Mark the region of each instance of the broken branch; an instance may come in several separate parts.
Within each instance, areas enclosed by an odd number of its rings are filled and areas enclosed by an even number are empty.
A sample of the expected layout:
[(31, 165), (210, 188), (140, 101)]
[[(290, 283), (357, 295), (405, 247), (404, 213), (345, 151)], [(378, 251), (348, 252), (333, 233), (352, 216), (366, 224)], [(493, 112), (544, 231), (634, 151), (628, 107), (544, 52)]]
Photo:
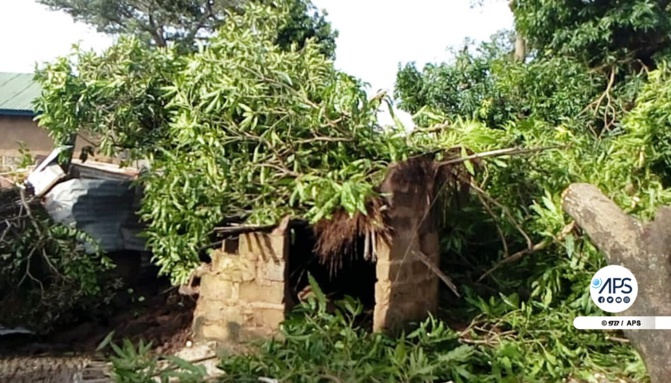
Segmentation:
[(536, 244), (531, 247), (517, 252), (505, 258), (499, 262), (493, 267), (485, 272), (476, 282), (480, 282), (495, 271), (505, 264), (515, 262), (521, 259), (528, 254), (540, 251), (548, 247), (550, 244), (562, 241), (575, 227), (575, 222), (571, 222), (563, 228), (559, 235), (554, 239), (547, 238), (539, 243)]
[(438, 163), (437, 166), (442, 166), (466, 162), (475, 159), (498, 157), (503, 156), (519, 154), (535, 153), (555, 149), (559, 149), (569, 147), (566, 145), (555, 145), (557, 146), (552, 146), (532, 148), (519, 148), (519, 147), (500, 149), (477, 153), (472, 155), (444, 161)]

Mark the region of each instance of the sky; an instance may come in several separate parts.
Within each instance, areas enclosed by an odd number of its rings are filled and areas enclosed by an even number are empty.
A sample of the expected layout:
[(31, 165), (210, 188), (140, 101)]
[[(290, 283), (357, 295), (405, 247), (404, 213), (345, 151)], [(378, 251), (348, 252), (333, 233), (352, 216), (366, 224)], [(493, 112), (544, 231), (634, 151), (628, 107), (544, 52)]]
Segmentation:
[[(369, 83), (371, 96), (379, 90), (393, 91), (395, 76), (399, 65), (414, 61), (420, 67), (429, 62), (440, 62), (449, 58), (447, 48), (451, 46), (461, 46), (467, 37), (477, 40), (487, 40), (494, 32), (512, 26), (512, 15), (505, 0), (487, 0), (485, 6), (470, 8), (470, 0), (417, 0), (409, 1), (393, 0), (312, 0), (316, 6), (327, 11), (328, 19), (339, 32), (335, 66)], [(78, 43), (84, 48), (100, 51), (112, 44), (113, 38), (98, 33), (87, 25), (74, 22), (70, 16), (62, 12), (52, 11), (32, 0), (0, 0), (0, 72), (32, 72), (36, 63), (53, 60), (70, 52), (73, 43)], [(391, 123), (387, 113), (383, 112), (380, 116), (382, 123)], [(410, 125), (409, 116), (401, 113), (401, 120)]]

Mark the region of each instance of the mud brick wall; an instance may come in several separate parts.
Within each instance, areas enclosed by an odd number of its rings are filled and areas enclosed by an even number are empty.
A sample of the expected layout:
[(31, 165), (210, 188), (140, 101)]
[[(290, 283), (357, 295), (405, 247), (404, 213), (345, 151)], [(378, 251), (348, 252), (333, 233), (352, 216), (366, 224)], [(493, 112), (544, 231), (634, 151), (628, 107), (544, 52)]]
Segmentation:
[(202, 339), (237, 342), (259, 337), (271, 336), (277, 330), (285, 315), (285, 307), (284, 303), (286, 272), (285, 262), (289, 247), (289, 240), (286, 234), (279, 233), (256, 233), (241, 234), (237, 240), (227, 240), (221, 249), (213, 252), (210, 270), (201, 276), (199, 297), (194, 314), (193, 330), (197, 338)]
[[(437, 231), (436, 218), (431, 206), (434, 194), (434, 176), (427, 176), (435, 171), (428, 162), (420, 162), (392, 170), (379, 191), (390, 194), (389, 224), (393, 233), (387, 242), (381, 238), (376, 240), (376, 264), (375, 301), (373, 330), (378, 332), (395, 333), (410, 323), (426, 319), (429, 314), (436, 313), (438, 305), (439, 279), (427, 264), (437, 268), (439, 264), (439, 237)], [(287, 263), (290, 241), (286, 227), (282, 232), (244, 234), (239, 237), (237, 245), (231, 241), (226, 241), (220, 250), (213, 252), (210, 270), (201, 276), (199, 300), (194, 315), (194, 331), (197, 338), (224, 341), (242, 341), (254, 337), (266, 337), (275, 334), (285, 316), (290, 289)]]
[(436, 313), (438, 304), (439, 278), (420, 257), (437, 267), (439, 263), (439, 237), (437, 231), (435, 214), (431, 209), (433, 183), (418, 183), (404, 184), (394, 181), (393, 173), (382, 186), (382, 191), (391, 194), (390, 225), (394, 230), (390, 242), (377, 241), (377, 254), (375, 296), (376, 305), (374, 310), (373, 327), (374, 331), (393, 333), (402, 329), (409, 323), (426, 319), (429, 313)]

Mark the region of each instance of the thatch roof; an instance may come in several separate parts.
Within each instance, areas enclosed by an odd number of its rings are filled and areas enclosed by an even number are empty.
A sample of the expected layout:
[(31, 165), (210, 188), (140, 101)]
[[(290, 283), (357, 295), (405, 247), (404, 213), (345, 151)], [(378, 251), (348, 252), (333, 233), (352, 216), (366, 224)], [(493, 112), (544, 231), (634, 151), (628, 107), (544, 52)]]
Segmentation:
[(388, 201), (382, 197), (368, 199), (366, 203), (367, 215), (357, 211), (352, 217), (342, 208), (337, 210), (329, 220), (323, 219), (314, 226), (315, 235), (317, 239), (314, 251), (322, 263), (330, 265), (331, 274), (342, 268), (345, 260), (361, 257), (366, 260), (374, 261), (376, 257), (376, 241), (390, 241), (392, 231), (388, 223)]
[[(434, 160), (434, 154), (413, 157), (405, 161), (393, 164), (389, 169), (385, 179), (378, 189), (381, 195), (366, 202), (367, 215), (358, 212), (351, 216), (342, 208), (336, 211), (331, 219), (319, 221), (314, 227), (317, 242), (314, 250), (321, 262), (330, 266), (332, 274), (342, 268), (346, 260), (360, 257), (372, 261), (376, 260), (376, 241), (390, 241), (393, 229), (389, 224), (389, 212), (393, 203), (392, 193), (414, 194), (418, 198), (426, 198), (432, 205), (438, 196), (452, 200), (455, 195), (460, 201), (469, 194), (470, 176), (463, 163), (445, 165)], [(458, 157), (459, 152), (451, 150), (444, 154), (449, 159)]]

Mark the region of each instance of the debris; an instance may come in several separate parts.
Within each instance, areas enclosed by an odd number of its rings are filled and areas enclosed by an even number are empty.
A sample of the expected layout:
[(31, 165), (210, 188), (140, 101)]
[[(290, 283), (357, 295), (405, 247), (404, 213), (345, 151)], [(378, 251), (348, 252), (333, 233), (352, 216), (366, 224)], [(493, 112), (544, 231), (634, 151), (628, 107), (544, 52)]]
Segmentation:
[(61, 180), (66, 177), (66, 174), (61, 167), (56, 161), (62, 152), (72, 147), (65, 146), (54, 150), (45, 158), (28, 176), (26, 184), (32, 187), (36, 197), (41, 197), (45, 194), (56, 184)]
[[(73, 226), (85, 232), (98, 241), (101, 249), (106, 252), (112, 252), (125, 250), (142, 251), (146, 250), (146, 239), (139, 236), (143, 228), (136, 213), (139, 207), (139, 198), (131, 181), (125, 181), (101, 179), (81, 179), (77, 178), (62, 182), (53, 187), (45, 196), (44, 207), (51, 218), (56, 222), (68, 226)], [(92, 253), (92, 248), (87, 245), (87, 251)]]
[(35, 334), (31, 331), (21, 327), (11, 328), (7, 328), (0, 326), (0, 336), (10, 335), (19, 334), (23, 334), (30, 335)]

